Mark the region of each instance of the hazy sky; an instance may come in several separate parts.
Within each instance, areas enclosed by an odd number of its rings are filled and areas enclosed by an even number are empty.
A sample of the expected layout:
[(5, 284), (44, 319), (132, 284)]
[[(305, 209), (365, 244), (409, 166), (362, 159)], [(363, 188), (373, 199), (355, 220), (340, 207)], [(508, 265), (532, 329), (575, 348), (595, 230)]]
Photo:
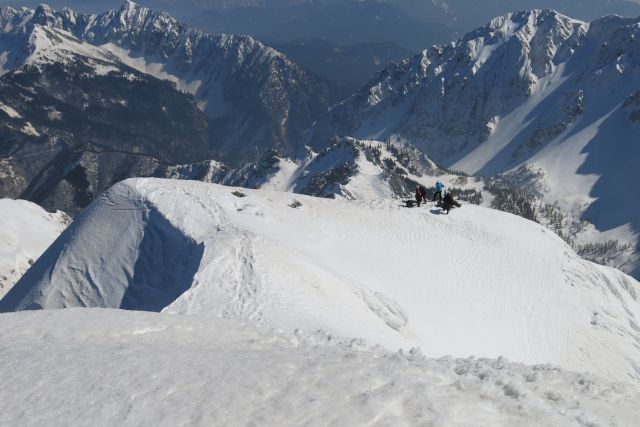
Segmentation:
[[(640, 0), (376, 0), (393, 6), (368, 5), (365, 12), (362, 3), (354, 3), (350, 0), (314, 0), (316, 6), (307, 6), (293, 10), (282, 10), (283, 5), (304, 3), (312, 0), (137, 0), (139, 4), (167, 11), (175, 17), (207, 32), (249, 34), (264, 41), (289, 42), (298, 39), (311, 39), (324, 38), (339, 44), (349, 44), (394, 41), (413, 51), (424, 48), (434, 43), (441, 43), (486, 24), (492, 18), (512, 11), (539, 8), (552, 8), (572, 18), (590, 21), (605, 15), (616, 14), (635, 17), (640, 16)], [(78, 11), (94, 13), (120, 7), (125, 0), (0, 0), (0, 4), (36, 6), (43, 1), (57, 9), (67, 6)], [(231, 13), (215, 13), (211, 10), (221, 5), (227, 6), (238, 5), (259, 4), (277, 7), (275, 11), (238, 11)], [(333, 7), (317, 7), (319, 3), (335, 4)], [(335, 7), (336, 2), (348, 3)]]
[[(559, 10), (564, 9), (572, 10), (578, 13), (589, 13), (590, 9), (603, 10), (617, 10), (624, 11), (628, 9), (633, 12), (636, 4), (640, 8), (640, 0), (375, 0), (400, 6), (406, 11), (418, 12), (431, 10), (435, 7), (470, 18), (474, 15), (483, 15), (487, 13), (496, 13), (501, 14), (513, 9), (554, 8)], [(215, 8), (220, 5), (230, 5), (263, 4), (267, 5), (298, 4), (302, 2), (312, 0), (137, 0), (138, 3), (162, 9), (168, 8), (177, 11), (181, 9), (187, 12), (189, 8), (195, 10)], [(0, 0), (0, 4), (8, 4), (14, 6), (24, 5), (34, 7), (41, 3), (45, 3), (57, 8), (67, 6), (83, 12), (98, 12), (119, 7), (125, 0)], [(324, 0), (328, 2), (337, 0)]]

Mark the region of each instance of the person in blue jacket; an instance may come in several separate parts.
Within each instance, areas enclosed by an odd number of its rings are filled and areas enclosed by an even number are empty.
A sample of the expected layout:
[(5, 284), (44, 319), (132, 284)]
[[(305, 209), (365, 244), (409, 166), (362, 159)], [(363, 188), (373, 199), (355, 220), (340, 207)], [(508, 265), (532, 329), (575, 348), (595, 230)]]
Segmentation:
[(435, 187), (436, 191), (433, 196), (432, 201), (436, 201), (436, 197), (441, 203), (442, 199), (442, 192), (444, 189), (444, 185), (439, 181), (437, 181)]

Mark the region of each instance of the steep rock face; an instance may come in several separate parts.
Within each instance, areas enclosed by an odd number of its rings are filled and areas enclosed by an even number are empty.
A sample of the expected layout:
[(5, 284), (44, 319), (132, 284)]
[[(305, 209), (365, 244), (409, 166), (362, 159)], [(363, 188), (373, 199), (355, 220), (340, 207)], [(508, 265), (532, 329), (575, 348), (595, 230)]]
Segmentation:
[(193, 30), (164, 13), (150, 10), (127, 1), (120, 10), (105, 13), (92, 20), (83, 31), (82, 38), (94, 44), (103, 45), (106, 49), (117, 47), (114, 51), (134, 66), (140, 60), (146, 61), (144, 67), (147, 71), (155, 66), (159, 75), (177, 80), (179, 87), (193, 94), (205, 112), (213, 121), (214, 143), (222, 157), (234, 162), (254, 156), (256, 148), (262, 151), (274, 146), (292, 155), (297, 149), (296, 142), (304, 131), (325, 112), (331, 99), (329, 87), (318, 79), (304, 72), (283, 55), (248, 36), (212, 35)]

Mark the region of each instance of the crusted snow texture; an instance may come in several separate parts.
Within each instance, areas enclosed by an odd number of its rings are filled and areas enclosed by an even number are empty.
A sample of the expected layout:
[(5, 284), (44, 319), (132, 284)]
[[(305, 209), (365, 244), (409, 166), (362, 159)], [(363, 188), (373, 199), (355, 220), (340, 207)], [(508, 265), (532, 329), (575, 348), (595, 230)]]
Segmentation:
[(501, 359), (426, 359), (417, 348), (399, 354), (365, 346), (361, 341), (340, 339), (323, 333), (282, 335), (219, 318), (89, 309), (0, 314), (0, 340), (8, 345), (0, 346), (0, 374), (4, 381), (0, 391), (0, 424), (30, 426), (53, 424), (76, 426), (91, 424), (132, 426), (137, 425), (259, 425), (298, 426), (353, 425), (516, 426), (634, 426), (640, 415), (638, 391), (629, 385), (618, 384), (585, 374), (564, 371), (552, 365), (524, 366)]

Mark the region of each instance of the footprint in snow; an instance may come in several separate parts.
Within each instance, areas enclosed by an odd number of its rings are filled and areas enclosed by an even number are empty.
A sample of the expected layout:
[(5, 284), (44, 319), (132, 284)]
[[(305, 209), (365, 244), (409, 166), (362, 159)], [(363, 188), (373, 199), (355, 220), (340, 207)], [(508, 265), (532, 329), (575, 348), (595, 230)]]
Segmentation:
[(371, 311), (387, 324), (391, 328), (399, 331), (408, 324), (408, 317), (404, 309), (396, 302), (390, 299), (383, 294), (378, 292), (373, 293), (369, 291), (359, 290), (359, 295)]

